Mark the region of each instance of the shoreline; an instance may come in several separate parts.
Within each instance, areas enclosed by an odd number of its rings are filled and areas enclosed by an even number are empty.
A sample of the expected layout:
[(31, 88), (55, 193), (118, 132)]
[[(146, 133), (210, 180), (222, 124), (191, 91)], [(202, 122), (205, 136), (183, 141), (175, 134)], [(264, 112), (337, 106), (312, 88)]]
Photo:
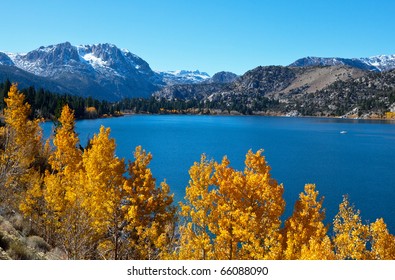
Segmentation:
[[(201, 114), (181, 113), (177, 114), (175, 113), (163, 114), (147, 113), (142, 112), (138, 113), (126, 113), (119, 117), (140, 116), (197, 116), (211, 116), (216, 117), (214, 116), (223, 117), (272, 117), (277, 118), (275, 117), (282, 118), (305, 118), (335, 120), (343, 120), (349, 122), (355, 121), (356, 122), (362, 121), (378, 123), (380, 122), (390, 124), (395, 124), (395, 119), (373, 118), (345, 118), (337, 116), (298, 116), (276, 115), (266, 115), (260, 114), (246, 115), (238, 114), (240, 115), (232, 114)], [(83, 120), (89, 120), (88, 118)], [(113, 118), (111, 117), (105, 117), (108, 118)]]
[[(374, 118), (362, 118), (354, 117), (356, 118), (337, 116), (302, 116), (300, 115), (296, 116), (292, 116), (281, 114), (251, 114), (247, 115), (243, 114), (235, 114), (217, 113), (213, 114), (193, 113), (154, 113), (142, 112), (136, 113), (128, 112), (124, 112), (122, 116), (118, 116), (116, 117), (131, 116), (145, 116), (149, 115), (156, 116), (217, 116), (240, 117), (251, 117), (249, 116), (258, 117), (271, 117), (294, 118), (306, 118), (329, 119), (343, 120), (356, 121), (375, 121), (386, 122), (395, 124), (395, 119), (389, 119), (376, 117)], [(112, 117), (105, 117), (108, 118), (114, 118)]]
[[(395, 119), (391, 119), (376, 117), (365, 118), (355, 117), (331, 116), (313, 116), (291, 115), (274, 113), (270, 114), (262, 113), (252, 114), (230, 113), (217, 112), (213, 113), (201, 113), (183, 112), (177, 113), (173, 112), (169, 113), (157, 113), (141, 112), (137, 113), (128, 111), (126, 111), (114, 116), (110, 115), (101, 116), (94, 118), (84, 118), (76, 119), (76, 121), (87, 120), (107, 119), (114, 118), (118, 118), (128, 116), (146, 116), (150, 115), (155, 116), (203, 116), (242, 117), (247, 117), (251, 116), (258, 117), (270, 117), (293, 118), (305, 118), (328, 119), (342, 120), (355, 121), (367, 121), (384, 122), (392, 124), (395, 124)], [(56, 122), (52, 119), (43, 119), (42, 123), (43, 122)]]

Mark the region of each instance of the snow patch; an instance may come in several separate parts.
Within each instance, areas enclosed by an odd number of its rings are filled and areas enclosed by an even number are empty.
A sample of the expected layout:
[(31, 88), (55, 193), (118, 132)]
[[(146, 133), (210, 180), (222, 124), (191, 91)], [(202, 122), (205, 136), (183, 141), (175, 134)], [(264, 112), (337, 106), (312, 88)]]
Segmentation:
[(98, 66), (105, 67), (109, 64), (108, 63), (100, 58), (99, 58), (95, 56), (91, 53), (86, 53), (82, 58), (86, 61), (93, 65)]

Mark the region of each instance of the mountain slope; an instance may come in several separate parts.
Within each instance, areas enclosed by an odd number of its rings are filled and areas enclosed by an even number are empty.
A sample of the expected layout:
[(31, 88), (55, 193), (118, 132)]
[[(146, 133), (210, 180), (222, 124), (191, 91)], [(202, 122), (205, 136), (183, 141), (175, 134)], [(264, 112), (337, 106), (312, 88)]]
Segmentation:
[(347, 80), (339, 80), (324, 88), (318, 91), (288, 99), (287, 106), (288, 110), (295, 110), (304, 115), (329, 116), (362, 117), (362, 118), (381, 117), (386, 112), (393, 110), (395, 103), (395, 70), (381, 72), (371, 72), (359, 77)]
[(231, 82), (225, 83), (212, 83), (210, 87), (204, 84), (188, 85), (181, 85), (164, 88), (154, 94), (159, 98), (173, 99), (180, 98), (187, 100), (205, 98), (213, 94), (223, 96), (227, 95), (248, 94), (256, 94), (277, 99), (282, 96), (293, 95), (299, 92), (304, 92), (308, 93), (320, 90), (338, 80), (346, 80), (355, 77), (359, 77), (365, 74), (361, 70), (344, 66), (318, 67), (294, 67), (272, 66), (260, 66), (247, 72), (240, 77), (231, 79)]
[(3, 81), (7, 79), (13, 82), (17, 82), (20, 88), (26, 88), (30, 86), (33, 86), (37, 88), (44, 88), (53, 92), (67, 92), (69, 91), (68, 87), (65, 87), (45, 77), (41, 77), (30, 73), (14, 66), (0, 65), (0, 81)]

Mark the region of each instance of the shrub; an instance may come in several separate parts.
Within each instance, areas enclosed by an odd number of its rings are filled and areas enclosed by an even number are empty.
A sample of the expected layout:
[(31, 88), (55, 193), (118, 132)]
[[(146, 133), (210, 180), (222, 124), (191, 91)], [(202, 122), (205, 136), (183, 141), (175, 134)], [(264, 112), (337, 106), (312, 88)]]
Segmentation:
[(28, 260), (33, 259), (33, 257), (26, 246), (19, 242), (12, 242), (10, 245), (10, 247), (8, 253), (12, 259), (17, 260)]
[(27, 245), (36, 250), (39, 251), (46, 253), (47, 252), (51, 249), (50, 245), (42, 238), (38, 236), (31, 236), (27, 238)]
[(0, 231), (0, 246), (4, 251), (8, 250), (10, 246), (9, 241), (6, 237), (4, 233)]

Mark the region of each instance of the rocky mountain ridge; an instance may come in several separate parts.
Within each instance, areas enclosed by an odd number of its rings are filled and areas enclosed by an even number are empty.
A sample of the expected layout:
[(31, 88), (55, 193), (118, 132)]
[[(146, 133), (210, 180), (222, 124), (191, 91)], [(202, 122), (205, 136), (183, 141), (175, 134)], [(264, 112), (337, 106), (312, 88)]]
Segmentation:
[(348, 66), (364, 70), (380, 72), (395, 69), (395, 55), (379, 55), (366, 58), (346, 58), (332, 57), (328, 58), (320, 57), (308, 57), (302, 58), (297, 60), (288, 66), (304, 67), (313, 66), (339, 66), (341, 65)]
[(198, 71), (177, 71), (159, 72), (153, 71), (145, 60), (125, 49), (120, 49), (112, 44), (99, 44), (74, 46), (68, 42), (42, 47), (24, 54), (17, 54), (0, 52), (0, 65), (2, 69), (0, 73), (0, 79), (8, 78), (22, 83), (26, 82), (28, 86), (33, 85), (47, 88), (54, 91), (60, 91), (83, 96), (92, 96), (99, 99), (114, 101), (127, 97), (148, 97), (155, 91), (168, 84), (195, 83), (211, 78), (207, 73)]
[(360, 69), (342, 65), (334, 66), (314, 66), (306, 67), (260, 66), (247, 72), (231, 83), (206, 85), (202, 84), (196, 85), (180, 85), (172, 87), (166, 87), (154, 94), (155, 98), (159, 99), (174, 100), (197, 101), (209, 107), (215, 108), (214, 104), (223, 111), (235, 110), (250, 114), (306, 116), (348, 116), (359, 117), (382, 116), (386, 111), (390, 111), (395, 100), (395, 70), (379, 72), (364, 71)]

